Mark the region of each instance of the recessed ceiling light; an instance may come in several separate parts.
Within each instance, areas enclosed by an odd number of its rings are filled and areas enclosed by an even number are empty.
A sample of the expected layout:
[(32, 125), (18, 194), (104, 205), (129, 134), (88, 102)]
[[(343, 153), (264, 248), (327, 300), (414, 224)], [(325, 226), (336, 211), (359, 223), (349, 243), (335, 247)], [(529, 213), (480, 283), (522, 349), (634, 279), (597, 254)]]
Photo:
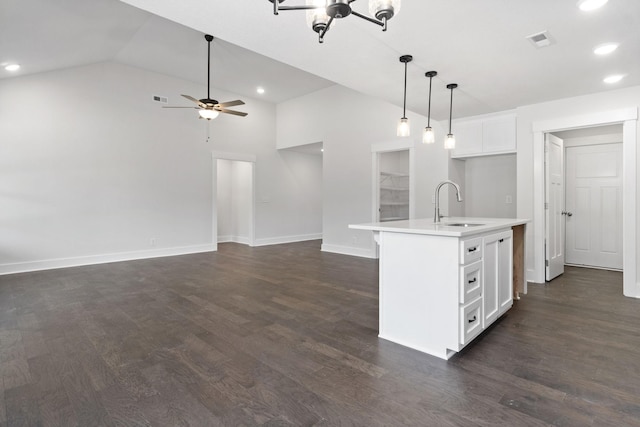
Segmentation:
[(608, 0), (581, 0), (578, 2), (578, 6), (581, 10), (585, 11), (589, 11), (597, 9), (603, 6), (607, 3)]
[(20, 69), (20, 65), (18, 64), (10, 64), (3, 67), (8, 71), (16, 71)]
[(261, 87), (258, 87), (256, 91), (257, 91), (258, 94), (263, 94), (265, 93), (265, 89)]
[(594, 49), (594, 54), (599, 55), (605, 55), (609, 54), (613, 52), (617, 49), (619, 45), (616, 43), (606, 43), (598, 45)]
[(620, 81), (624, 78), (624, 75), (610, 75), (603, 79), (604, 82), (610, 84), (616, 83)]

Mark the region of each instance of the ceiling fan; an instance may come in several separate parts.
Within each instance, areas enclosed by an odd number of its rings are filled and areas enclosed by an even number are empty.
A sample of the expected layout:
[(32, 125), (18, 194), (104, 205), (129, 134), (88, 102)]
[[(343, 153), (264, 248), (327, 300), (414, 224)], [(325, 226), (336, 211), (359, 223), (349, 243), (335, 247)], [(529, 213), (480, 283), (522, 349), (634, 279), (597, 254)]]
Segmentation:
[(208, 44), (207, 86), (207, 97), (199, 100), (191, 96), (182, 94), (181, 96), (197, 104), (199, 106), (197, 107), (166, 106), (162, 108), (193, 108), (198, 109), (200, 117), (209, 120), (215, 119), (220, 113), (230, 114), (245, 117), (248, 113), (227, 109), (227, 107), (236, 106), (245, 104), (242, 100), (237, 100), (220, 103), (216, 100), (210, 98), (210, 57), (211, 43), (214, 37), (208, 34), (204, 36)]

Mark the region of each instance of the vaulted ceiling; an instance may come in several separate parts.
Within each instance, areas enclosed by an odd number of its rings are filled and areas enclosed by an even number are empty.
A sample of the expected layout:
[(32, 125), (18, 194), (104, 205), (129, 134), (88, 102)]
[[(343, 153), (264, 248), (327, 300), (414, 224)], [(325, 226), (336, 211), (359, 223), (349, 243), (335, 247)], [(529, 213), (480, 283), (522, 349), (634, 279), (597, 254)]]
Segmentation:
[[(575, 0), (541, 0), (529, 1), (499, 0), (404, 0), (400, 12), (389, 23), (389, 30), (383, 33), (379, 27), (352, 16), (342, 19), (327, 33), (324, 44), (317, 43), (317, 36), (306, 25), (304, 11), (284, 11), (274, 17), (269, 0), (122, 0), (138, 9), (117, 0), (59, 0), (6, 0), (0, 4), (0, 63), (15, 61), (24, 65), (18, 73), (30, 73), (106, 60), (113, 60), (202, 83), (206, 83), (206, 47), (202, 33), (214, 34), (212, 85), (246, 96), (256, 97), (255, 86), (265, 86), (265, 100), (280, 102), (336, 83), (401, 106), (404, 68), (397, 57), (410, 53), (415, 59), (408, 66), (407, 108), (426, 115), (428, 84), (424, 72), (436, 69), (438, 76), (434, 80), (432, 116), (437, 119), (448, 118), (449, 94), (444, 85), (452, 82), (460, 84), (454, 95), (454, 116), (460, 117), (509, 109), (525, 105), (608, 90), (640, 85), (640, 2), (636, 0), (611, 0), (600, 10), (588, 12), (579, 11)], [(538, 49), (525, 36), (547, 30), (554, 44)], [(618, 50), (609, 56), (599, 57), (592, 52), (596, 45), (611, 41), (620, 43)], [(626, 74), (625, 78), (614, 86), (601, 81), (608, 74)], [(352, 2), (353, 9), (368, 15), (366, 0)], [(303, 0), (286, 0), (283, 5), (302, 4)], [(7, 78), (8, 73), (0, 69), (0, 77)]]

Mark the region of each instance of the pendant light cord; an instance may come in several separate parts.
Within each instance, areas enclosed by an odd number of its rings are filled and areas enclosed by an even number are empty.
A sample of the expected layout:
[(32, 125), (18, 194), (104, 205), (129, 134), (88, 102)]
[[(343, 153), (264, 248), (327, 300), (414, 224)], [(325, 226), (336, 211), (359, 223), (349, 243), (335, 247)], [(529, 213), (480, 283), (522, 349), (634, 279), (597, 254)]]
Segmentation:
[(207, 99), (210, 99), (210, 55), (211, 41), (208, 40), (208, 55), (207, 78)]
[(427, 127), (430, 127), (430, 115), (431, 103), (431, 99), (432, 81), (433, 77), (431, 75), (430, 80), (429, 91), (428, 110), (428, 122)]
[(449, 129), (449, 134), (451, 134), (452, 116), (452, 108), (453, 90), (455, 88), (451, 87), (451, 91), (450, 106), (450, 112)]
[(404, 80), (404, 90), (403, 109), (403, 119), (406, 119), (406, 102), (407, 82), (407, 62), (405, 62), (404, 65), (405, 65)]

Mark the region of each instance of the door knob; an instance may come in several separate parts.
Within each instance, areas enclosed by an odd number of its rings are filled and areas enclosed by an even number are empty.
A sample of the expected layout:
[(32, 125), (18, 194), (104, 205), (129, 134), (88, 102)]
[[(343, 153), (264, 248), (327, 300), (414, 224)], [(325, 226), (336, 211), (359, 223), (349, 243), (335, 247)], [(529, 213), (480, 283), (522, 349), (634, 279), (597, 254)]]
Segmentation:
[(566, 214), (569, 218), (570, 217), (573, 215), (572, 212), (566, 212)]

